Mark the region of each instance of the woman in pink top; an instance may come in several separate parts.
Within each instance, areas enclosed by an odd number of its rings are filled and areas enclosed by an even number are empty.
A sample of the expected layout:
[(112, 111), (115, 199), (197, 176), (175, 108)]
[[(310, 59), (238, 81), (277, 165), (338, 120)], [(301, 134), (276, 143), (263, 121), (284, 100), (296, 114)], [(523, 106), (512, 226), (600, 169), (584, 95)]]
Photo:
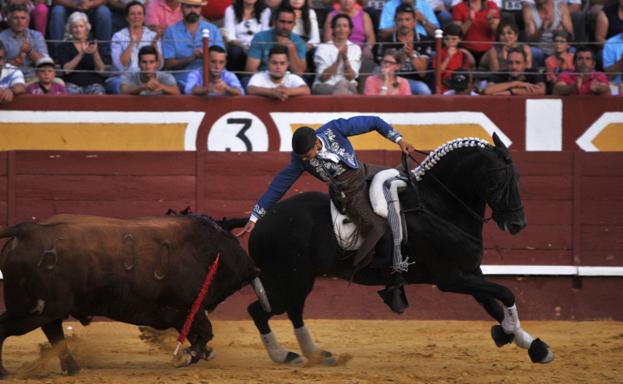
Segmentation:
[(340, 10), (334, 10), (327, 15), (324, 25), (323, 34), (323, 41), (328, 42), (332, 40), (333, 36), (333, 32), (331, 26), (331, 21), (334, 16), (339, 13), (347, 14), (351, 18), (353, 26), (349, 40), (362, 48), (362, 53), (364, 58), (373, 58), (371, 49), (376, 42), (373, 25), (370, 16), (357, 4), (355, 0), (340, 0)]
[(402, 77), (396, 76), (396, 72), (400, 70), (403, 56), (401, 52), (393, 48), (385, 50), (380, 67), (380, 71), (371, 76), (366, 79), (365, 86), (364, 95), (412, 95), (408, 81)]

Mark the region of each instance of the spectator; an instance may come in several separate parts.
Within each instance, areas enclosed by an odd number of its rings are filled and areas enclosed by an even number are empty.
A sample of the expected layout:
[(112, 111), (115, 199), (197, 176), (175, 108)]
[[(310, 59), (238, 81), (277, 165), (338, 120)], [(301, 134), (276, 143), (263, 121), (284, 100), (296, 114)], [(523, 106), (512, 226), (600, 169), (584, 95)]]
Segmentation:
[(48, 55), (47, 47), (43, 36), (40, 32), (28, 28), (30, 22), (30, 18), (27, 7), (23, 4), (15, 4), (7, 8), (9, 28), (0, 33), (0, 39), (4, 44), (6, 57), (5, 60), (15, 67), (19, 68), (26, 79), (30, 79), (34, 78), (34, 63), (43, 57)]
[(316, 79), (313, 85), (313, 91), (316, 94), (329, 95), (353, 95), (357, 94), (357, 81), (356, 81), (361, 64), (361, 50), (359, 46), (348, 40), (350, 34), (352, 29), (352, 22), (349, 16), (345, 14), (338, 14), (331, 19), (333, 36), (332, 41), (320, 45), (316, 50), (314, 59), (316, 68)]
[(288, 50), (288, 61), (290, 66), (289, 70), (296, 74), (301, 74), (305, 72), (306, 68), (306, 44), (300, 37), (292, 32), (295, 22), (295, 15), (292, 7), (285, 5), (274, 12), (274, 21), (275, 27), (269, 30), (256, 33), (249, 48), (246, 66), (246, 71), (253, 73), (267, 68), (270, 52), (273, 46), (278, 45), (285, 46)]
[(295, 17), (295, 25), (292, 31), (301, 37), (307, 44), (307, 50), (310, 51), (320, 43), (320, 38), (318, 22), (316, 14), (314, 10), (310, 8), (308, 0), (285, 0), (284, 5), (286, 4), (290, 6), (294, 9)]
[(369, 14), (363, 10), (361, 6), (354, 0), (339, 0), (339, 10), (334, 10), (329, 13), (325, 19), (323, 34), (324, 35), (323, 42), (331, 41), (333, 37), (333, 32), (331, 27), (333, 18), (338, 14), (346, 14), (351, 18), (352, 26), (351, 33), (349, 40), (359, 46), (362, 50), (361, 65), (359, 72), (359, 91), (362, 92), (366, 77), (375, 67), (373, 49), (375, 46), (376, 38), (373, 24)]
[(606, 40), (623, 32), (623, 0), (619, 0), (617, 3), (605, 6), (597, 15), (595, 34), (595, 41), (601, 44), (603, 44)]
[(180, 93), (174, 77), (169, 73), (158, 71), (160, 60), (157, 49), (153, 45), (148, 45), (141, 48), (138, 53), (139, 63), (139, 71), (132, 71), (126, 72), (122, 75), (121, 86), (121, 93), (132, 95), (179, 95)]
[(332, 18), (339, 14), (345, 14), (350, 17), (353, 25), (352, 31), (349, 40), (358, 45), (362, 50), (363, 57), (373, 58), (372, 49), (376, 41), (374, 27), (370, 17), (355, 0), (339, 0), (340, 9), (331, 11), (325, 19), (323, 31), (324, 36), (323, 41), (331, 41), (333, 37), (333, 32), (331, 28), (332, 22)]
[(226, 8), (232, 4), (232, 0), (210, 0), (209, 3), (203, 6), (201, 11), (201, 15), (206, 19), (213, 22), (218, 23), (224, 18)]
[(180, 0), (184, 19), (166, 29), (162, 42), (163, 56), (165, 60), (165, 64), (164, 68), (167, 70), (176, 70), (174, 76), (179, 86), (183, 90), (185, 86), (185, 82), (189, 72), (195, 69), (203, 67), (203, 50), (202, 31), (206, 28), (209, 32), (209, 46), (217, 45), (223, 47), (225, 46), (220, 31), (216, 26), (200, 18), (201, 7), (208, 2), (200, 0)]
[(426, 71), (429, 66), (430, 60), (433, 54), (433, 46), (434, 42), (431, 37), (420, 35), (417, 30), (416, 10), (409, 4), (402, 4), (395, 9), (395, 23), (396, 27), (395, 32), (390, 37), (383, 39), (377, 47), (377, 56), (379, 63), (385, 55), (385, 50), (390, 49), (395, 50), (402, 54), (400, 73), (404, 73), (403, 78), (407, 80), (412, 94), (419, 95), (431, 95), (431, 90), (426, 81)]
[(464, 0), (453, 7), (453, 21), (463, 29), (463, 34), (464, 42), (463, 47), (470, 51), (477, 63), (480, 63), (482, 57), (493, 45), (495, 38), (495, 33), (500, 20), (499, 9), (495, 2), (487, 0)]
[(519, 36), (519, 28), (513, 19), (503, 19), (498, 25), (496, 32), (496, 40), (499, 44), (494, 45), (482, 58), (480, 62), (480, 66), (493, 73), (507, 71), (507, 58), (509, 49), (522, 49), (526, 55), (528, 68), (533, 68), (532, 55), (532, 51), (528, 45), (524, 44), (519, 44), (518, 40)]
[(128, 27), (121, 30), (113, 35), (111, 46), (113, 69), (120, 74), (109, 77), (106, 82), (108, 93), (120, 94), (121, 75), (128, 71), (137, 71), (139, 68), (138, 61), (138, 52), (143, 46), (154, 45), (158, 51), (160, 60), (159, 69), (163, 65), (161, 57), (161, 45), (157, 33), (151, 30), (144, 25), (145, 13), (145, 8), (142, 2), (134, 0), (127, 4), (125, 12), (128, 23)]
[(527, 69), (527, 60), (525, 52), (519, 49), (511, 49), (508, 53), (508, 73), (501, 73), (493, 76), (484, 91), (484, 95), (544, 95), (546, 90), (545, 83), (542, 75), (532, 69)]
[(180, 1), (176, 0), (148, 0), (146, 8), (146, 12), (145, 23), (152, 31), (156, 32), (159, 38), (161, 38), (167, 28), (183, 20)]
[(402, 65), (403, 55), (400, 51), (390, 48), (385, 51), (381, 62), (380, 69), (373, 75), (366, 79), (364, 95), (410, 95), (412, 94), (407, 80), (396, 75)]
[[(445, 93), (448, 89), (444, 83), (449, 80), (453, 72), (459, 68), (466, 70), (471, 70), (474, 66), (475, 61), (470, 52), (463, 48), (459, 47), (462, 37), (462, 28), (456, 24), (449, 24), (444, 29), (443, 42), (444, 46), (439, 54), (440, 54), (440, 69), (442, 72), (442, 78), (441, 93)], [(432, 68), (436, 68), (435, 62)]]
[(0, 104), (7, 104), (13, 101), (14, 97), (25, 92), (25, 84), (23, 75), (19, 69), (12, 65), (6, 62), (7, 53), (1, 40), (0, 43)]
[(389, 0), (384, 5), (381, 14), (379, 25), (379, 38), (386, 38), (394, 33), (396, 29), (395, 20), (395, 12), (399, 5), (404, 4), (411, 5), (411, 7), (415, 9), (415, 15), (417, 23), (416, 32), (421, 35), (433, 37), (436, 29), (440, 28), (439, 22), (432, 7), (428, 4), (426, 0)]
[[(605, 44), (602, 52), (603, 66), (606, 73), (611, 76), (611, 83), (619, 88), (622, 84), (621, 79), (621, 72), (623, 72), (623, 32), (608, 39)], [(620, 95), (623, 94), (619, 92)]]
[(49, 21), (49, 34), (51, 53), (60, 63), (59, 51), (59, 47), (62, 43), (65, 31), (64, 27), (69, 16), (75, 12), (79, 11), (87, 15), (90, 25), (94, 25), (94, 36), (99, 41), (98, 45), (101, 57), (107, 57), (107, 61), (110, 54), (110, 43), (112, 35), (112, 27), (111, 14), (109, 9), (106, 5), (106, 0), (52, 0), (53, 5)]
[(558, 31), (553, 34), (554, 50), (554, 54), (548, 57), (545, 62), (546, 70), (546, 80), (549, 85), (553, 85), (559, 74), (565, 71), (569, 71), (573, 72), (575, 68), (574, 65), (574, 59), (573, 54), (569, 50), (568, 40), (570, 36), (566, 31)]
[[(43, 0), (5, 0), (0, 13), (0, 21), (8, 23), (8, 20), (3, 20), (8, 17), (8, 8), (18, 4), (25, 5), (30, 16), (30, 27), (45, 36), (47, 32), (48, 16), (49, 11), (47, 1)], [(0, 26), (0, 30), (4, 27)]]
[(69, 94), (94, 94), (98, 95), (105, 94), (104, 81), (101, 75), (105, 70), (105, 65), (98, 50), (98, 45), (97, 41), (89, 40), (89, 35), (91, 28), (87, 15), (82, 12), (74, 12), (69, 17), (65, 28), (68, 35), (71, 35), (71, 40), (63, 42), (58, 48), (58, 60), (62, 67), (64, 72), (64, 80)]
[(576, 72), (566, 71), (560, 74), (553, 88), (553, 94), (560, 95), (611, 95), (610, 88), (606, 75), (603, 72), (595, 71), (595, 60), (593, 51), (586, 47), (578, 47), (575, 53), (574, 60)]
[(564, 30), (573, 37), (573, 27), (568, 7), (566, 3), (561, 1), (554, 2), (554, 0), (535, 0), (535, 3), (524, 3), (522, 11), (526, 38), (529, 42), (537, 42), (538, 46), (532, 46), (534, 65), (540, 67), (545, 65), (545, 57), (554, 54), (553, 39), (553, 33), (558, 30)]
[(36, 63), (36, 73), (38, 80), (30, 84), (26, 88), (26, 93), (36, 95), (66, 95), (67, 91), (64, 85), (57, 81), (56, 77), (55, 62), (50, 58), (46, 56), (39, 59)]
[(247, 90), (249, 95), (265, 96), (284, 101), (291, 97), (310, 94), (310, 90), (304, 80), (299, 76), (288, 72), (288, 68), (290, 64), (288, 56), (291, 50), (282, 45), (275, 45), (269, 51), (267, 70), (254, 74), (250, 79)]
[(226, 52), (222, 47), (216, 45), (209, 48), (209, 70), (208, 77), (209, 81), (206, 87), (203, 83), (203, 69), (197, 69), (191, 72), (186, 80), (185, 93), (200, 96), (206, 95), (211, 96), (237, 96), (244, 95), (244, 91), (240, 82), (234, 73), (229, 72), (225, 69), (227, 61)]
[(479, 95), (474, 89), (473, 81), (473, 77), (471, 73), (468, 69), (464, 68), (457, 68), (445, 82), (445, 85), (448, 89), (442, 94), (446, 96), (459, 95), (464, 95), (475, 96)]
[(238, 72), (243, 71), (246, 63), (249, 46), (255, 34), (269, 29), (270, 19), (271, 13), (270, 8), (266, 7), (263, 0), (234, 0), (233, 4), (228, 7), (225, 11), (224, 22), (224, 36), (227, 42), (227, 69)]

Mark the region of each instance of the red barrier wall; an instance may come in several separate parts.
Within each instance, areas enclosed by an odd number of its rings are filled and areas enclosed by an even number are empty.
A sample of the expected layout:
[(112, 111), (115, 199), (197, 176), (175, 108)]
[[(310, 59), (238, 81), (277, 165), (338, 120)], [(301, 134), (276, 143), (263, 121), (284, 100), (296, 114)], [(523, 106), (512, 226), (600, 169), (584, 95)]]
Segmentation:
[[(360, 98), (302, 98), (283, 103), (258, 98), (126, 97), (22, 97), (10, 106), (12, 110), (103, 111), (206, 111), (196, 138), (197, 151), (182, 152), (22, 151), (0, 152), (0, 225), (42, 218), (59, 213), (75, 213), (125, 217), (163, 214), (168, 208), (181, 209), (187, 206), (213, 216), (246, 216), (275, 173), (287, 163), (289, 154), (282, 152), (231, 153), (205, 151), (208, 134), (214, 122), (227, 111), (249, 111), (259, 116), (268, 128), (270, 150), (279, 150), (280, 137), (270, 112), (279, 111), (331, 112), (337, 111), (382, 112), (405, 112), (470, 111), (483, 112), (513, 140), (512, 153), (522, 176), (521, 189), (529, 222), (526, 231), (514, 237), (499, 231), (493, 223), (486, 226), (484, 264), (573, 265), (623, 266), (623, 194), (623, 153), (587, 153), (579, 151), (575, 141), (602, 115), (621, 110), (620, 98), (571, 98), (562, 100), (563, 152), (526, 152), (526, 98)], [(518, 277), (496, 279), (514, 289), (524, 318), (559, 319), (623, 318), (623, 307), (614, 305), (623, 299), (623, 278)], [(346, 287), (344, 283), (321, 279), (306, 311), (311, 317), (391, 317), (371, 287)], [(481, 309), (470, 298), (440, 293), (427, 285), (408, 289), (413, 306), (407, 318), (486, 318)], [(247, 289), (225, 302), (215, 315), (222, 318), (245, 318), (244, 308), (251, 298)], [(362, 151), (359, 156), (365, 161), (394, 166), (398, 163), (397, 153), (392, 151)], [(325, 186), (310, 177), (302, 177), (289, 194), (309, 190), (324, 190)]]

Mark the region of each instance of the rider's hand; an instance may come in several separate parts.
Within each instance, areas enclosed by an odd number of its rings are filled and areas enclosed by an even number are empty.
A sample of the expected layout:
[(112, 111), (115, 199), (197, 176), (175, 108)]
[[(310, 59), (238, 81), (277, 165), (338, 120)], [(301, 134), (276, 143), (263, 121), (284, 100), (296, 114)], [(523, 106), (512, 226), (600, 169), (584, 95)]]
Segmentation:
[(409, 143), (403, 139), (397, 144), (399, 145), (402, 152), (408, 155), (414, 152), (415, 152), (415, 148)]
[(235, 234), (236, 237), (241, 237), (248, 233), (249, 233), (253, 230), (255, 226), (255, 222), (249, 220), (246, 224), (242, 230)]

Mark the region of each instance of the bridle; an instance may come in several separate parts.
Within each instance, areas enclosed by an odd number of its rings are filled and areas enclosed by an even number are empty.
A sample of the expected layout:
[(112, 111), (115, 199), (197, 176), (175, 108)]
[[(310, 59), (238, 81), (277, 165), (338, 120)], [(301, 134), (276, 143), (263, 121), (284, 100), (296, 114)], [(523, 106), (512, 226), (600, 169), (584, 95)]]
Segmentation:
[[(512, 213), (524, 209), (521, 203), (515, 207), (503, 209), (492, 206), (492, 215), (488, 217), (484, 217), (475, 211), (453, 192), (441, 181), (430, 172), (426, 175), (433, 180), (450, 196), (463, 207), (470, 216), (477, 221), (482, 224), (489, 222), (493, 217), (499, 214)], [(401, 211), (404, 213), (419, 211), (424, 209), (421, 205), (421, 201), (415, 178), (409, 170), (407, 162), (408, 162), (407, 156), (404, 152), (401, 157), (402, 166), (407, 175), (409, 184), (416, 194), (417, 206), (412, 208), (407, 208)], [(513, 173), (507, 171), (512, 169), (513, 164), (510, 160), (505, 166), (489, 169), (487, 173), (492, 173), (501, 170), (506, 170), (507, 178), (503, 187), (507, 201), (510, 197), (510, 185)], [(420, 162), (410, 154), (407, 154), (409, 158), (418, 165), (423, 166)], [(416, 152), (427, 155), (427, 153), (422, 151), (416, 150)], [(494, 199), (488, 199), (490, 202)]]

